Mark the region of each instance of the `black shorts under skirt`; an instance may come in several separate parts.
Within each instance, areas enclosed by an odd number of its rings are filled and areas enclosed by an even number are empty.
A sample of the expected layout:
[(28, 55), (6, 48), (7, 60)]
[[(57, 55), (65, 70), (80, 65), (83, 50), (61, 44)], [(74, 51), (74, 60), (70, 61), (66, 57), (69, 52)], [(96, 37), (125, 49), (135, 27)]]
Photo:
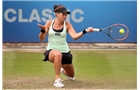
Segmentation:
[[(72, 62), (72, 53), (71, 55), (70, 51), (67, 53), (62, 53), (62, 62), (60, 63), (65, 64), (71, 64)], [(43, 61), (48, 61), (49, 59), (49, 54), (52, 49), (50, 50), (46, 50), (44, 53), (44, 57), (45, 57)]]

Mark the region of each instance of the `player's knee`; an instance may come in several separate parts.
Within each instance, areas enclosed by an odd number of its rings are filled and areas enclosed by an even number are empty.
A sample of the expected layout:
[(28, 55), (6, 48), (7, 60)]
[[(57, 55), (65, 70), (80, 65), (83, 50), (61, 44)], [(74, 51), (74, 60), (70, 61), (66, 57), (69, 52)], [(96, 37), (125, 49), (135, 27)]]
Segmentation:
[(54, 58), (61, 61), (62, 57), (62, 53), (57, 51), (57, 53), (56, 51), (54, 56), (56, 57)]

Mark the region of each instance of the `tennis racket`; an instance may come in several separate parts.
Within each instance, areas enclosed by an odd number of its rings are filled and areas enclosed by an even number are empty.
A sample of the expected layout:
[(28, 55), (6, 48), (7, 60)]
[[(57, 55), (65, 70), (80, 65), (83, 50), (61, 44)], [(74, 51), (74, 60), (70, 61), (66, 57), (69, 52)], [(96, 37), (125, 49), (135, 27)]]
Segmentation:
[(117, 41), (121, 41), (125, 40), (128, 36), (129, 32), (129, 30), (127, 26), (123, 24), (114, 24), (110, 26), (105, 28), (100, 29), (98, 28), (93, 28), (93, 30), (97, 32), (101, 32), (107, 35), (112, 39)]

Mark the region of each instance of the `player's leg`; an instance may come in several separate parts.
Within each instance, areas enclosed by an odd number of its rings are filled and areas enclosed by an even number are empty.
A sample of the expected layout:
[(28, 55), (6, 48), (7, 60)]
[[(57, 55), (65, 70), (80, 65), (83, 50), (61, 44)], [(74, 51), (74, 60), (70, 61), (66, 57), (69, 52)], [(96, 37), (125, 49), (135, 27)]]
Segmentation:
[(62, 71), (65, 75), (73, 78), (74, 76), (74, 69), (73, 64), (63, 64), (62, 67), (63, 67), (63, 71)]
[(61, 69), (61, 72), (65, 74), (70, 80), (74, 80), (74, 68), (72, 62), (72, 55), (69, 51), (68, 53), (63, 53), (62, 56), (62, 68), (64, 69)]
[(62, 57), (62, 53), (56, 50), (51, 50), (49, 54), (49, 61), (53, 63), (54, 63), (54, 67), (56, 75), (56, 79), (59, 78), (60, 78), (60, 74), (61, 64)]
[(62, 58), (62, 53), (56, 50), (51, 50), (49, 54), (49, 61), (53, 63), (54, 63), (54, 68), (56, 76), (56, 81), (55, 79), (54, 86), (57, 87), (64, 87), (64, 83), (63, 85), (61, 78), (60, 80), (60, 70), (62, 66), (61, 64)]

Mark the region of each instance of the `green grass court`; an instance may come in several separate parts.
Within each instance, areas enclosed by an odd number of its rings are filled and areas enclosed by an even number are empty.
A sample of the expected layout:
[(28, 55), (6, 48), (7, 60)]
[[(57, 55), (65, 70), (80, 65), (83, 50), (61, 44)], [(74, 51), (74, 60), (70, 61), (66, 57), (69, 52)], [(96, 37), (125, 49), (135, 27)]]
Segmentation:
[[(65, 86), (63, 89), (120, 89), (137, 89), (137, 50), (72, 50), (71, 52), (73, 55), (73, 62), (75, 70), (75, 76), (76, 80), (74, 81), (70, 81), (62, 74), (61, 73), (61, 78), (65, 81), (63, 82)], [(54, 71), (53, 64), (49, 62), (43, 62), (43, 52), (45, 51), (39, 52), (30, 52), (12, 51), (6, 52), (8, 51), (4, 52), (3, 53), (3, 59), (2, 63), (3, 63), (2, 69), (3, 75), (3, 89), (57, 89), (57, 88), (53, 86), (55, 75)]]

